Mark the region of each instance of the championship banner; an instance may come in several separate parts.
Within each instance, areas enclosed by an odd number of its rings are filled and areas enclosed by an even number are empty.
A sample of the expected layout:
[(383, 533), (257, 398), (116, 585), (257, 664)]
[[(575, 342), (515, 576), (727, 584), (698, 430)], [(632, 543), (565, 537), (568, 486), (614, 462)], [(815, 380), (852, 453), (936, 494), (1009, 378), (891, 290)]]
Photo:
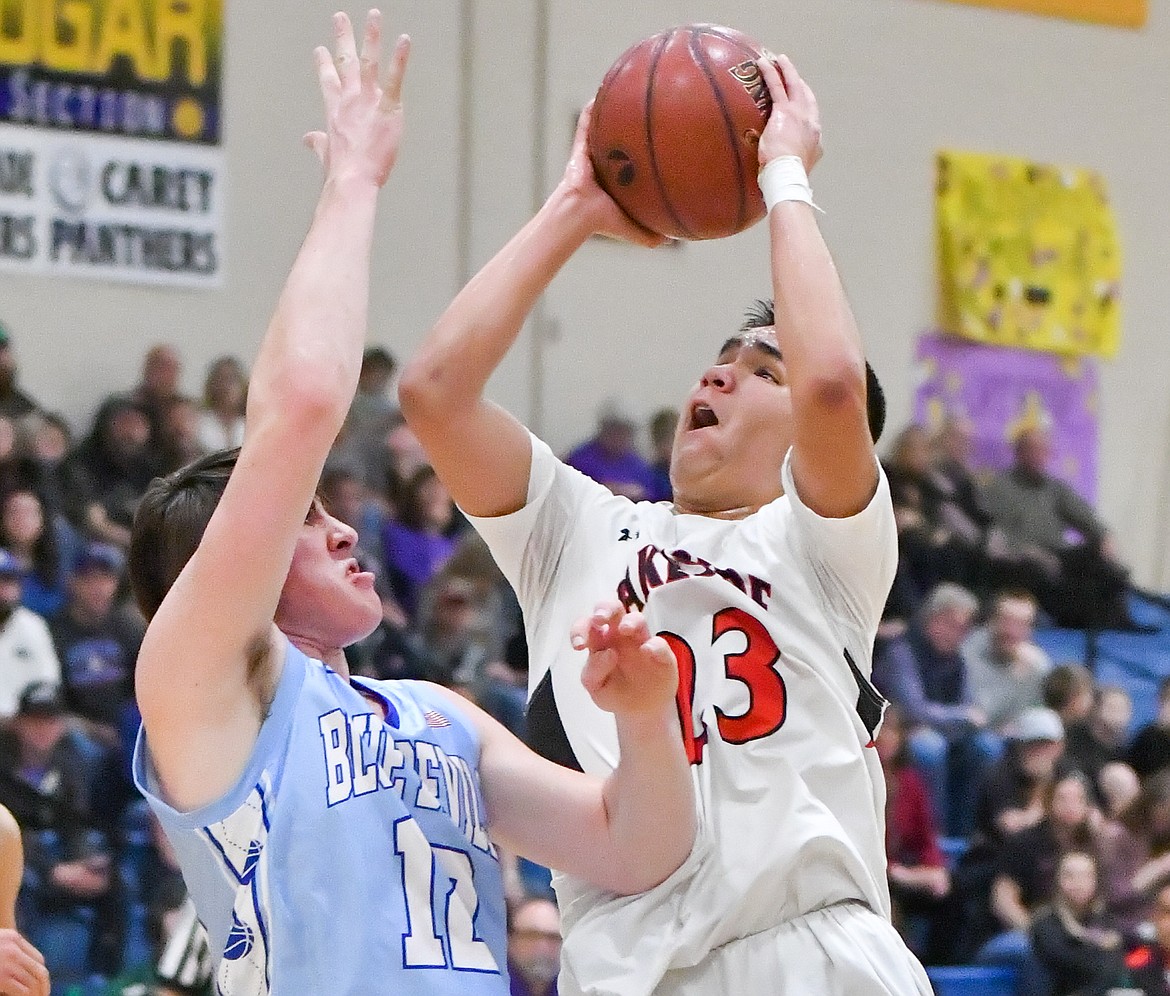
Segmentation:
[(1095, 360), (1058, 357), (1028, 350), (983, 346), (944, 334), (926, 333), (919, 338), (916, 351), (917, 381), (915, 420), (933, 432), (947, 416), (965, 416), (971, 420), (975, 433), (973, 463), (989, 470), (1005, 469), (1013, 463), (1013, 441), (1020, 430), (1038, 426), (1049, 430), (1053, 448), (1052, 472), (1072, 486), (1090, 503), (1095, 503), (1097, 487), (1098, 433), (1098, 372)]
[(224, 160), (221, 145), (222, 0), (0, 0), (0, 269), (23, 273), (74, 276), (159, 285), (206, 287), (221, 283)]
[(937, 157), (936, 210), (939, 281), (939, 325), (948, 332), (981, 342), (1067, 354), (1111, 357), (1119, 349), (1121, 256), (1116, 226), (1102, 177), (1087, 169), (1033, 163), (1017, 158), (948, 151)]
[(959, 3), (972, 4), (1082, 21), (1136, 28), (1144, 25), (1147, 17), (1147, 0), (950, 0)]

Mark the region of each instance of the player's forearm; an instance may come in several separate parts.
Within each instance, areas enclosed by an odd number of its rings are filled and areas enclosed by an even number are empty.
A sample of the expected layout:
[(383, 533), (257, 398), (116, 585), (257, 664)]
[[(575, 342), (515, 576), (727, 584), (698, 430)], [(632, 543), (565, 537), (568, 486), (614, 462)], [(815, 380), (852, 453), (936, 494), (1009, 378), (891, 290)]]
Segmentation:
[(527, 316), (560, 269), (591, 234), (572, 194), (560, 186), (530, 222), (466, 285), (431, 330), (420, 348), (404, 369), (400, 387), (400, 399), (408, 418), (457, 420), (461, 404), (478, 401), (489, 378), (514, 343)]
[(801, 202), (787, 201), (775, 205), (769, 216), (777, 340), (783, 354), (792, 389), (794, 405), (801, 403), (804, 394), (811, 403), (835, 402), (847, 391), (860, 399), (860, 409), (864, 411), (865, 372), (863, 351), (857, 326), (834, 263), (821, 234), (812, 207)]
[(286, 281), (255, 364), (249, 388), (248, 422), (266, 418), (286, 419), (299, 414), (306, 415), (323, 437), (335, 435), (343, 420), (356, 387), (368, 317), (369, 266), (378, 188), (366, 178), (339, 177), (326, 180), (308, 233)]
[(694, 846), (697, 822), (693, 780), (681, 738), (677, 713), (673, 706), (658, 715), (634, 719), (616, 715), (621, 762), (604, 784), (603, 795), (614, 880), (610, 887), (626, 895), (647, 890), (663, 881), (681, 865)]

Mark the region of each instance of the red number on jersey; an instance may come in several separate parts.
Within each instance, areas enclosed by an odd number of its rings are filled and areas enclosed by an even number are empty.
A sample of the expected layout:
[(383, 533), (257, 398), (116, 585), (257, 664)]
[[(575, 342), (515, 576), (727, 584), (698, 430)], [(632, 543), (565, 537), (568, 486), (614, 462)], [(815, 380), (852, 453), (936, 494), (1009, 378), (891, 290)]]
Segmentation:
[[(741, 632), (748, 643), (742, 652), (724, 655), (724, 672), (727, 677), (743, 682), (748, 688), (749, 698), (748, 707), (742, 715), (729, 716), (716, 707), (718, 731), (727, 743), (742, 744), (770, 735), (780, 728), (786, 718), (786, 686), (776, 667), (781, 653), (765, 626), (751, 614), (739, 608), (730, 607), (715, 613), (712, 623), (712, 644), (726, 633)], [(706, 728), (700, 721), (697, 731), (694, 716), (694, 703), (697, 663), (695, 653), (686, 641), (674, 633), (660, 632), (677, 658), (679, 672), (677, 704), (684, 743), (690, 764), (701, 764), (702, 750), (708, 740)]]
[(749, 706), (741, 716), (728, 716), (716, 706), (720, 736), (728, 743), (741, 744), (770, 735), (780, 728), (786, 716), (786, 686), (775, 666), (780, 658), (779, 650), (762, 622), (740, 608), (726, 608), (713, 616), (713, 643), (726, 633), (739, 632), (744, 634), (748, 644), (742, 653), (724, 655), (725, 675), (744, 683), (749, 688)]
[(659, 634), (667, 642), (677, 661), (679, 676), (676, 700), (682, 734), (689, 763), (696, 764), (701, 762), (703, 748), (707, 741), (706, 731), (700, 722), (700, 733), (696, 735), (693, 713), (693, 705), (695, 689), (696, 663), (695, 656), (689, 645), (678, 635), (666, 631)]

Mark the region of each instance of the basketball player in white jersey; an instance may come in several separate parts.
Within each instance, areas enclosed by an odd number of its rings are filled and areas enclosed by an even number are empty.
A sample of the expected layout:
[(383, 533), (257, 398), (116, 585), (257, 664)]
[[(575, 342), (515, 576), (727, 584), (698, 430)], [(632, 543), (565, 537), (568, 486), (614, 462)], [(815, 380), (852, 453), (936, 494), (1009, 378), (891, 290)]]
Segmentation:
[(379, 191), (394, 166), (405, 119), (400, 94), (410, 45), (400, 37), (384, 83), (379, 74), (380, 14), (370, 12), (360, 55), (347, 16), (334, 15), (336, 54), (316, 50), (327, 128), (309, 137), (325, 167), (317, 210), (253, 365), (242, 448), (210, 455), (152, 483), (136, 514), (129, 558), (132, 586), (149, 623), (137, 665), (136, 689), (143, 720), (133, 771), (173, 847), (211, 944), (217, 993), (227, 996), (369, 996), (387, 992), (454, 996), (507, 996), (503, 885), (495, 843), (545, 864), (564, 863), (609, 889), (631, 892), (658, 884), (680, 866), (693, 847), (696, 823), (692, 781), (675, 717), (676, 664), (665, 643), (649, 636), (644, 621), (612, 601), (561, 634), (565, 647), (590, 661), (584, 672), (592, 700), (618, 713), (623, 764), (604, 782), (541, 759), (476, 706), (449, 690), (423, 682), (362, 680), (349, 674), (343, 648), (373, 631), (383, 614), (373, 578), (354, 559), (355, 532), (325, 510), (314, 495), (326, 458), (354, 398), (367, 326), (369, 261)]
[(774, 106), (759, 146), (760, 164), (782, 174), (768, 196), (775, 315), (756, 313), (748, 330), (728, 341), (685, 401), (671, 461), (674, 504), (632, 503), (564, 466), (512, 416), (484, 399), (484, 385), (517, 336), (530, 307), (576, 250), (596, 232), (651, 246), (661, 241), (626, 218), (597, 185), (586, 153), (587, 109), (564, 178), (540, 211), (455, 299), (404, 372), (400, 393), (405, 414), (449, 489), (488, 542), (523, 605), (532, 661), (529, 722), (536, 748), (570, 766), (603, 774), (619, 757), (612, 724), (579, 689), (580, 662), (558, 648), (557, 636), (582, 600), (615, 596), (669, 642), (680, 665), (679, 714), (699, 799), (701, 836), (692, 856), (671, 878), (643, 896), (620, 898), (558, 874), (564, 934), (561, 994), (857, 994), (929, 994), (927, 977), (890, 924), (883, 849), (885, 788), (872, 742), (884, 703), (869, 684), (872, 641), (896, 563), (895, 527), (887, 484), (876, 460), (867, 415), (867, 372), (858, 331), (811, 205), (806, 175), (821, 154), (816, 98), (788, 60), (760, 62)]

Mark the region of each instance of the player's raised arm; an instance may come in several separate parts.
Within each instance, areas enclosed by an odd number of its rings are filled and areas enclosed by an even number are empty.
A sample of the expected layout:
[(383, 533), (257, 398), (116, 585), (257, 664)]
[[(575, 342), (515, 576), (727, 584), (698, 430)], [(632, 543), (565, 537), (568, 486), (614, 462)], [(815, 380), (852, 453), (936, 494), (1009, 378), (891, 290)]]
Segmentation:
[(615, 715), (620, 752), (619, 764), (605, 780), (556, 765), (531, 752), (509, 732), (484, 713), (461, 702), (460, 707), (471, 712), (481, 739), (480, 776), (493, 840), (530, 859), (622, 895), (642, 892), (660, 883), (681, 865), (694, 846), (697, 828), (694, 786), (681, 735), (676, 700), (678, 669), (674, 656), (663, 638), (650, 635), (644, 616), (615, 604), (602, 604), (572, 627), (573, 646), (590, 654), (581, 679), (598, 705)]
[(585, 143), (591, 108), (587, 107), (580, 118), (569, 164), (560, 183), (534, 218), (467, 284), (429, 332), (415, 356), (406, 365), (399, 387), (401, 406), (409, 424), (423, 444), (433, 465), (458, 504), (474, 516), (510, 514), (525, 504), (530, 462), (530, 446), (526, 430), (515, 418), (484, 398), (485, 384), (516, 339), (525, 320), (537, 300), (571, 256), (591, 235), (601, 233), (647, 245), (657, 245), (663, 240), (633, 224), (596, 183)]
[(819, 115), (815, 95), (785, 56), (775, 63), (765, 58), (759, 64), (772, 96), (773, 110), (759, 144), (762, 186), (779, 197), (769, 214), (777, 340), (786, 366), (793, 407), (793, 474), (803, 502), (824, 517), (843, 517), (857, 513), (870, 501), (878, 479), (867, 418), (865, 362), (858, 330), (833, 260), (820, 232), (812, 206), (798, 199), (787, 199), (802, 178), (807, 191), (807, 173), (821, 155)]
[[(137, 694), (155, 768), (170, 802), (185, 809), (213, 800), (236, 781), (252, 749), (283, 663), (275, 651), (273, 620), (296, 545), (310, 509), (325, 458), (344, 419), (355, 390), (367, 324), (368, 270), (378, 192), (394, 166), (403, 129), (401, 89), (410, 42), (400, 37), (383, 85), (380, 66), (381, 18), (374, 10), (367, 20), (360, 57), (348, 17), (334, 15), (335, 55), (321, 47), (314, 53), (325, 106), (325, 130), (306, 137), (324, 164), (324, 183), (309, 232), (297, 256), (255, 362), (249, 386), (245, 440), (233, 469), (229, 458), (206, 470), (195, 486), (155, 485), (140, 509), (131, 560), (137, 594), (151, 620), (142, 648), (136, 675)], [(188, 548), (174, 538), (177, 524), (191, 523)], [(201, 519), (198, 507), (210, 492), (215, 513)]]

